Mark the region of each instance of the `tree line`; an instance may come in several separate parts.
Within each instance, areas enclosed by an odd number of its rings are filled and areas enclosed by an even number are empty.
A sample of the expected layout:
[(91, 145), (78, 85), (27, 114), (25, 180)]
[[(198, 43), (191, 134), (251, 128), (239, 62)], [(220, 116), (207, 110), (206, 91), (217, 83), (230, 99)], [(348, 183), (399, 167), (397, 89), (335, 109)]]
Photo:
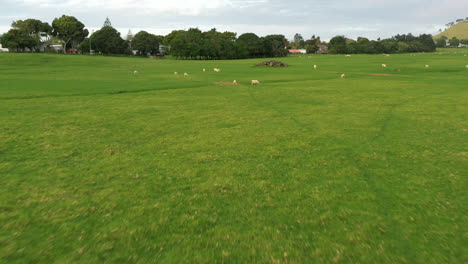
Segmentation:
[(447, 47), (447, 40), (448, 42), (448, 46), (451, 47), (458, 47), (460, 43), (461, 44), (468, 45), (468, 39), (461, 39), (461, 40), (455, 37), (450, 38), (452, 39), (447, 39), (449, 38), (445, 36), (442, 36), (434, 41), (436, 41), (436, 46), (439, 47)]
[(287, 56), (289, 52), (285, 48), (287, 45), (287, 41), (284, 35), (270, 35), (263, 37), (259, 37), (253, 33), (246, 33), (241, 35), (237, 38), (235, 32), (219, 32), (214, 29), (204, 32), (195, 27), (188, 30), (175, 30), (165, 37), (163, 42), (164, 46), (168, 47), (168, 52), (175, 57), (185, 59), (237, 59), (267, 57), (280, 57)]
[(138, 32), (135, 36), (131, 36), (123, 39), (118, 31), (114, 28), (107, 18), (103, 27), (92, 34), (88, 38), (89, 32), (81, 21), (72, 16), (64, 15), (54, 19), (51, 25), (46, 22), (34, 19), (20, 20), (13, 22), (9, 31), (0, 37), (0, 42), (4, 47), (17, 52), (30, 52), (49, 51), (52, 44), (60, 44), (64, 53), (69, 49), (78, 50), (86, 54), (92, 50), (98, 53), (107, 54), (129, 54), (136, 53), (142, 55), (154, 55), (160, 52), (160, 47), (164, 44), (165, 52), (182, 59), (235, 59), (259, 57), (278, 57), (285, 56), (289, 53), (285, 48), (288, 43), (284, 35), (269, 35), (261, 38), (252, 33), (243, 34), (237, 38), (237, 34), (233, 32), (219, 32), (214, 29), (204, 32), (196, 28), (192, 28), (188, 30), (176, 30), (165, 36), (159, 36), (143, 31)]
[(27, 49), (29, 52), (50, 51), (55, 50), (51, 45), (56, 44), (61, 45), (63, 53), (70, 49), (78, 50), (84, 53), (93, 50), (96, 52), (104, 54), (131, 54), (134, 49), (142, 54), (153, 53), (159, 52), (159, 44), (162, 43), (163, 37), (155, 35), (142, 31), (135, 35), (132, 40), (124, 40), (116, 29), (112, 27), (109, 19), (106, 20), (102, 28), (98, 30), (88, 37), (89, 33), (84, 24), (74, 17), (65, 15), (54, 19), (51, 24), (35, 19), (19, 20), (13, 22), (9, 31), (0, 37), (0, 43), (11, 51), (20, 52), (25, 52)]
[(124, 54), (155, 55), (161, 52), (168, 54), (180, 59), (237, 59), (271, 57), (281, 57), (289, 55), (288, 49), (305, 49), (307, 53), (315, 53), (327, 45), (330, 54), (356, 54), (360, 53), (369, 54), (386, 53), (429, 52), (435, 51), (436, 45), (431, 35), (425, 34), (414, 36), (412, 34), (398, 35), (388, 39), (371, 40), (361, 37), (356, 40), (348, 39), (343, 36), (336, 36), (327, 43), (321, 41), (319, 37), (313, 36), (306, 41), (300, 34), (296, 33), (293, 40), (289, 41), (283, 35), (277, 34), (260, 37), (253, 33), (246, 33), (237, 37), (237, 33), (227, 31), (222, 33), (214, 29), (204, 32), (196, 28), (191, 28), (187, 30), (175, 30), (166, 36), (158, 36), (142, 30), (133, 36), (129, 34), (125, 40), (115, 28), (114, 29), (108, 17), (100, 29), (90, 35), (84, 24), (72, 16), (64, 15), (53, 20), (51, 25), (36, 19), (19, 20), (13, 22), (9, 31), (0, 37), (0, 43), (11, 51), (22, 52), (28, 51), (32, 52), (49, 51), (52, 44), (61, 44), (64, 53), (71, 49), (86, 53), (93, 51), (104, 54)]
[(372, 40), (362, 37), (358, 38), (357, 41), (343, 37), (345, 36), (337, 36), (331, 39), (328, 45), (328, 50), (330, 54), (379, 54), (384, 53), (388, 54), (397, 53), (420, 52), (433, 52), (437, 49), (431, 34), (422, 34), (417, 37), (410, 34), (404, 34), (402, 35), (397, 35), (391, 38), (380, 40)]

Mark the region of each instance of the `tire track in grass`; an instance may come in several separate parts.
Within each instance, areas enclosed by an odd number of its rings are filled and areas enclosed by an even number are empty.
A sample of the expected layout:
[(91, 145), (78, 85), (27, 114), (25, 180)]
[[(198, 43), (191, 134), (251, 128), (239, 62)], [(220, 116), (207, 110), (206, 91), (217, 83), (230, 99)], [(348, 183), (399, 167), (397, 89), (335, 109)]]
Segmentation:
[[(360, 153), (353, 151), (357, 148), (354, 147), (345, 149), (346, 154), (351, 161), (355, 164), (364, 180), (375, 195), (377, 202), (380, 217), (382, 215), (388, 227), (388, 231), (382, 233), (398, 244), (393, 245), (398, 251), (398, 257), (402, 257), (404, 258), (409, 257), (409, 262), (414, 264), (416, 258), (412, 244), (407, 238), (403, 236), (402, 229), (399, 223), (392, 219), (393, 215), (394, 207), (392, 203), (394, 195), (386, 190), (386, 188), (379, 186), (378, 181), (374, 175), (369, 170), (370, 166), (366, 166), (359, 158)], [(372, 149), (377, 141), (385, 136), (387, 132), (388, 126), (394, 118), (394, 113), (395, 109), (407, 104), (412, 100), (407, 100), (396, 104), (393, 104), (387, 112), (385, 118), (381, 121), (381, 125), (378, 134), (367, 141)]]
[(9, 97), (3, 97), (5, 98), (0, 97), (0, 101), (7, 100), (25, 100), (32, 99), (51, 98), (74, 97), (84, 97), (100, 95), (108, 95), (110, 96), (123, 94), (142, 93), (154, 92), (172, 90), (195, 89), (206, 87), (206, 85), (201, 85), (203, 86), (181, 87), (175, 88), (171, 88), (149, 89), (131, 90), (127, 91), (121, 90), (123, 91), (115, 91), (98, 93), (80, 94), (69, 94), (47, 95), (33, 95), (29, 96)]
[(312, 132), (313, 128), (309, 125), (301, 122), (296, 118), (293, 116), (289, 115), (277, 108), (273, 107), (272, 106), (262, 102), (262, 101), (258, 99), (253, 95), (251, 87), (248, 88), (248, 89), (251, 99), (258, 105), (263, 108), (268, 108), (276, 112), (281, 116), (285, 118), (287, 118), (291, 120), (298, 126), (309, 131), (310, 132)]
[[(388, 231), (383, 234), (397, 243), (392, 245), (396, 248), (398, 254), (397, 257), (405, 258), (408, 257), (410, 263), (414, 263), (416, 258), (412, 244), (406, 237), (403, 237), (401, 226), (397, 222), (392, 219), (393, 213), (393, 206), (387, 201), (392, 201), (392, 193), (389, 193), (386, 189), (379, 186), (366, 165), (361, 162), (359, 158), (359, 153), (352, 151), (357, 148), (353, 145), (352, 147), (344, 148), (344, 153), (347, 157), (353, 163), (360, 173), (361, 177), (365, 180), (367, 185), (375, 195), (378, 208), (379, 215), (384, 217), (384, 220), (388, 227)], [(394, 112), (397, 108), (407, 104), (415, 99), (409, 99), (399, 103), (393, 104), (387, 112), (386, 116), (382, 121), (378, 134), (366, 141), (371, 145), (385, 136), (388, 126), (394, 118)], [(314, 132), (312, 127), (303, 123), (296, 118), (287, 114), (270, 104), (268, 104), (255, 97), (255, 96), (252, 92), (251, 86), (248, 89), (251, 99), (260, 107), (270, 109), (278, 113), (283, 117), (290, 119), (299, 127), (307, 130), (312, 133)], [(336, 141), (346, 147), (346, 142), (340, 139), (335, 138)]]

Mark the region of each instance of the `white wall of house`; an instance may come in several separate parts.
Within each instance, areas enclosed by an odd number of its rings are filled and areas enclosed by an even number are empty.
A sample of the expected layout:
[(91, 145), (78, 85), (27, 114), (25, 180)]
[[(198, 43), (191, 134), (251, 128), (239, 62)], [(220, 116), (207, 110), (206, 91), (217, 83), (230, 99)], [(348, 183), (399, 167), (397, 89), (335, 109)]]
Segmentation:
[(6, 48), (3, 48), (1, 43), (0, 45), (0, 52), (7, 52), (10, 51)]

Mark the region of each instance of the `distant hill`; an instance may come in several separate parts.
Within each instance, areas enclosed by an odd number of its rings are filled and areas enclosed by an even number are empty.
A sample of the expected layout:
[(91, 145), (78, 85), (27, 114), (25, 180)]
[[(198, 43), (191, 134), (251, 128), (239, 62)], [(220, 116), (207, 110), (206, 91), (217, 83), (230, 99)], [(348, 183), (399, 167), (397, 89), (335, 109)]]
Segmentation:
[(449, 38), (449, 39), (455, 37), (458, 39), (468, 39), (468, 21), (463, 21), (465, 22), (461, 22), (449, 28), (443, 32), (435, 36), (434, 35), (434, 39), (437, 39), (443, 36), (445, 36)]

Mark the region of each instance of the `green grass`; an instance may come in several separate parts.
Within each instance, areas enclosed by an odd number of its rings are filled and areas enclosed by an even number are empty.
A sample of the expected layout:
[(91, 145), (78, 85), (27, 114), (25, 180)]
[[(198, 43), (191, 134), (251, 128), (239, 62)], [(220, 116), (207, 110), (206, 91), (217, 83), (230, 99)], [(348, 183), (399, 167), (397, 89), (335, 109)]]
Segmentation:
[(447, 29), (434, 37), (434, 39), (437, 39), (443, 36), (445, 36), (449, 38), (450, 39), (454, 37), (456, 37), (459, 39), (468, 39), (468, 21), (464, 21), (464, 22), (457, 23), (457, 24)]
[[(467, 196), (468, 144), (468, 59), (462, 52), (429, 54), (326, 56), (302, 56), (283, 58), (289, 68), (265, 68), (252, 66), (263, 60), (205, 61), (154, 60), (149, 59), (0, 53), (0, 263), (416, 263), (468, 263), (468, 200)], [(236, 79), (242, 86), (219, 86), (213, 82), (230, 82)], [(190, 77), (174, 76), (173, 71), (190, 73)], [(262, 82), (257, 86), (248, 85), (253, 78)], [(369, 74), (392, 74), (396, 76), (374, 76)], [(222, 69), (220, 73), (213, 73), (214, 66)]]

